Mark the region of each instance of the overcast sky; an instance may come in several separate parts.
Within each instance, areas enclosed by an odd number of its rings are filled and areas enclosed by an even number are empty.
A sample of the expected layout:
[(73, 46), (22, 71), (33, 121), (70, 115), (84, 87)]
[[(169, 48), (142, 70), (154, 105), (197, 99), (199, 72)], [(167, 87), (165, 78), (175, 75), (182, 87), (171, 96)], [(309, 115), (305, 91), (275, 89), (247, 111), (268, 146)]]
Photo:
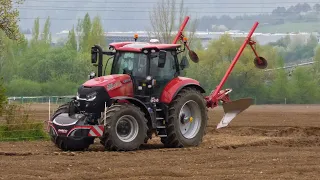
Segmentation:
[[(64, 30), (71, 29), (77, 22), (76, 18), (82, 18), (87, 11), (92, 16), (99, 15), (103, 20), (104, 31), (130, 31), (145, 30), (149, 23), (149, 13), (157, 0), (85, 0), (25, 0), (25, 4), (20, 7), (20, 24), (24, 29), (28, 28), (32, 29), (34, 18), (40, 17), (41, 21), (40, 22), (42, 28), (46, 17), (50, 16), (51, 20), (51, 31), (54, 33)], [(289, 7), (298, 3), (308, 3), (312, 5), (318, 1), (307, 0), (247, 0), (243, 1), (237, 0), (185, 0), (185, 6), (189, 9), (191, 18), (214, 15), (218, 16), (225, 14), (232, 16), (246, 13), (249, 14), (257, 14), (263, 12), (270, 12), (275, 8), (279, 6)], [(116, 19), (123, 19), (121, 20), (114, 20)]]

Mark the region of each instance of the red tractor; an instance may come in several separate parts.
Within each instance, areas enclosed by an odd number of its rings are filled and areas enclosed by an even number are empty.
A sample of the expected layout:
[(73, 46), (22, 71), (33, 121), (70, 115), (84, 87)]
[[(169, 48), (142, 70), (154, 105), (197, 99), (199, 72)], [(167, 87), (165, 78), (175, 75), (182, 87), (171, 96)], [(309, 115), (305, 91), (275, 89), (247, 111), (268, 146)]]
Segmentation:
[[(255, 42), (250, 39), (258, 24), (255, 24), (217, 88), (208, 96), (204, 96), (205, 91), (197, 80), (180, 76), (182, 70), (188, 67), (188, 61), (185, 55), (180, 61), (177, 55), (188, 48), (190, 59), (196, 63), (200, 60), (194, 51), (190, 50), (186, 39), (183, 35), (183, 30), (189, 20), (188, 16), (183, 23), (177, 35), (172, 44), (161, 44), (156, 41), (148, 42), (137, 42), (137, 36), (134, 37), (135, 41), (131, 42), (110, 43), (109, 51), (103, 51), (101, 47), (96, 44), (92, 49), (92, 63), (96, 64), (98, 71), (97, 78), (94, 72), (90, 74), (90, 79), (79, 87), (76, 97), (69, 102), (59, 107), (48, 122), (48, 130), (52, 140), (61, 150), (84, 150), (94, 143), (94, 138), (99, 138), (102, 145), (108, 150), (122, 150), (126, 151), (135, 150), (152, 138), (153, 134), (161, 138), (161, 142), (167, 147), (183, 147), (196, 146), (200, 144), (204, 135), (208, 120), (207, 109), (216, 107), (219, 101), (223, 103), (225, 114), (217, 128), (225, 127), (238, 114), (249, 107), (253, 102), (251, 98), (242, 99), (235, 101), (230, 101), (229, 96), (231, 89), (221, 90), (221, 89), (246, 45), (249, 44), (253, 49), (256, 55), (254, 62), (259, 69), (267, 67), (267, 61), (263, 58), (258, 56), (252, 46)], [(111, 56), (113, 60), (110, 75), (103, 75), (103, 55)], [(181, 40), (183, 45), (176, 43)]]

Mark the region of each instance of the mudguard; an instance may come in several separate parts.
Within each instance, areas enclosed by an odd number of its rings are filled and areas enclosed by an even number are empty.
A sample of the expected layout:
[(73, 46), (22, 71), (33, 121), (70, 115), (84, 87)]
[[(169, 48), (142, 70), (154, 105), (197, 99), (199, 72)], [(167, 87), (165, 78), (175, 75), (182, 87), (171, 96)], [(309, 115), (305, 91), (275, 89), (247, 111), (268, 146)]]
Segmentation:
[(144, 103), (138, 99), (132, 97), (124, 96), (116, 96), (118, 97), (114, 97), (110, 99), (112, 104), (113, 102), (121, 100), (130, 102), (130, 103), (135, 105), (141, 108), (141, 109), (145, 114), (148, 120), (153, 120), (154, 117), (148, 109), (148, 107), (144, 104), (146, 103)]
[(182, 89), (186, 87), (193, 87), (199, 90), (200, 90), (201, 93), (205, 93), (205, 90), (201, 87), (199, 82), (193, 79), (184, 77), (177, 77), (173, 79), (165, 86), (165, 87), (160, 97), (160, 102), (167, 104), (171, 103), (171, 102), (174, 98), (179, 92)]

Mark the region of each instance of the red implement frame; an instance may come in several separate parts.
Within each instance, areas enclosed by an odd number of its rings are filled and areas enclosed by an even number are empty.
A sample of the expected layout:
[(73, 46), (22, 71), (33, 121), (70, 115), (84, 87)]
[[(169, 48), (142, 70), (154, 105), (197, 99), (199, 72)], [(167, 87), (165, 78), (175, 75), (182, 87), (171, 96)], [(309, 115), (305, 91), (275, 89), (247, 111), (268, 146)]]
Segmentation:
[[(180, 27), (178, 32), (175, 38), (172, 43), (173, 44), (175, 44), (179, 41), (177, 40), (181, 40), (187, 48), (189, 51), (189, 56), (192, 55), (190, 56), (195, 56), (193, 55), (197, 56), (196, 54), (192, 52), (188, 44), (187, 45), (187, 40), (184, 40), (184, 37), (183, 32), (190, 18), (189, 16), (186, 16)], [(198, 59), (198, 57), (195, 58)], [(190, 53), (191, 51), (191, 55)]]
[(249, 44), (257, 58), (259, 64), (262, 63), (253, 46), (255, 43), (255, 41), (251, 40), (251, 38), (259, 23), (257, 22), (255, 22), (255, 23), (248, 34), (244, 42), (238, 51), (231, 64), (225, 74), (220, 83), (216, 88), (210, 95), (206, 97), (207, 105), (207, 107), (213, 108), (217, 106), (218, 105), (218, 101), (220, 100), (224, 102), (230, 102), (230, 100), (227, 93), (230, 92), (229, 89), (220, 91), (222, 88), (232, 71), (235, 65), (239, 59), (245, 47)]
[(183, 34), (181, 33), (185, 30), (184, 29), (186, 26), (190, 18), (191, 17), (187, 16), (186, 17), (183, 22), (182, 25), (181, 25), (177, 35), (176, 36), (172, 43), (172, 44), (176, 44), (180, 38), (181, 41), (183, 38)]

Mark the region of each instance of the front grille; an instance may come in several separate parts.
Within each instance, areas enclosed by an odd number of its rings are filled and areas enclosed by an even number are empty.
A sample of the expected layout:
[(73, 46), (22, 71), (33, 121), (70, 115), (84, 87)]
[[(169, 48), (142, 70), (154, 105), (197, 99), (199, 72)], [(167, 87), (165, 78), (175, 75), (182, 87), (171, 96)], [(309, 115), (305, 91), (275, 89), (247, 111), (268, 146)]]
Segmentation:
[(108, 94), (103, 86), (91, 87), (80, 86), (78, 90), (79, 97), (83, 99), (86, 99), (87, 95), (93, 93), (93, 92), (97, 92), (96, 98), (92, 101), (80, 100), (80, 107), (81, 111), (85, 111), (91, 113), (102, 112), (104, 109), (104, 103), (108, 101), (110, 98)]

